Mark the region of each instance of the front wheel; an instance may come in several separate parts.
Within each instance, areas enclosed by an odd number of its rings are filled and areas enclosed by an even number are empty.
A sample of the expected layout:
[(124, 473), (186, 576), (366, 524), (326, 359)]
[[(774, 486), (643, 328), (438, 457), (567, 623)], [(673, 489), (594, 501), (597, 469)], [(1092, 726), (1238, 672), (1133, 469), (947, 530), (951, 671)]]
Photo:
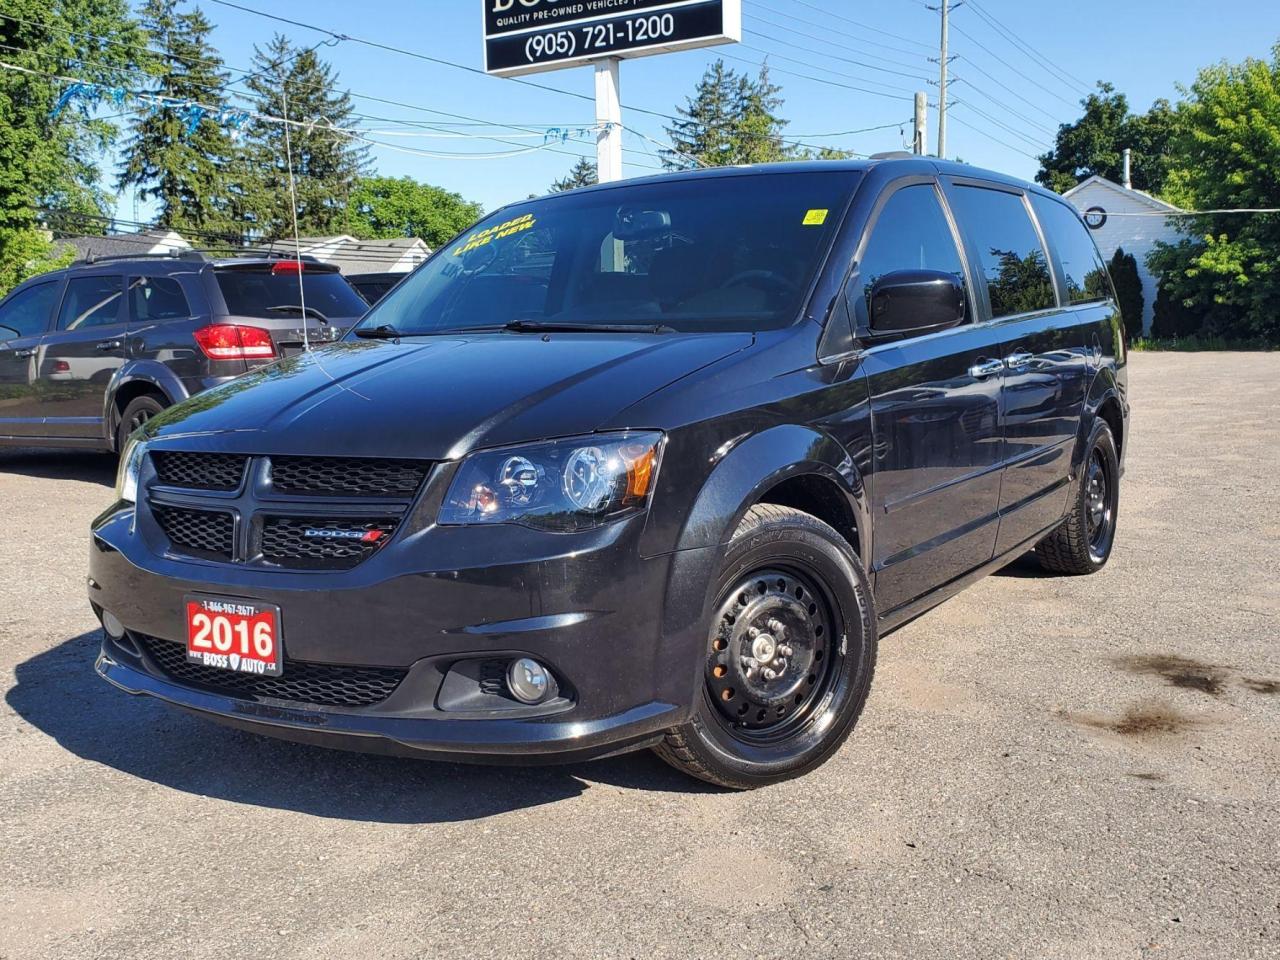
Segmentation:
[(877, 630), (872, 596), (865, 573), (847, 541), (828, 525), (805, 512), (766, 503), (750, 509), (733, 536), (718, 580), (698, 699), (692, 720), (668, 731), (655, 752), (674, 767), (711, 783), (737, 789), (750, 789), (803, 775), (828, 759), (852, 731), (870, 691), (877, 649)]
[(1048, 571), (1072, 575), (1082, 575), (1097, 572), (1107, 563), (1114, 543), (1119, 502), (1119, 461), (1112, 433), (1107, 423), (1099, 418), (1093, 427), (1082, 466), (1079, 484), (1073, 492), (1070, 509), (1062, 524), (1036, 546), (1035, 551), (1040, 564)]

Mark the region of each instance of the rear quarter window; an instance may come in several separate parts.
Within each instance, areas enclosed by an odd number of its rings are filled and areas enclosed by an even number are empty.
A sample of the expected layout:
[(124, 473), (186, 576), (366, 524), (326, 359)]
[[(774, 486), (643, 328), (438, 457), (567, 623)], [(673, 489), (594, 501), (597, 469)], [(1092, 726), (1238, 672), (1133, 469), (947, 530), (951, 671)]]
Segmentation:
[(959, 186), (952, 191), (951, 198), (962, 227), (979, 259), (981, 272), (988, 289), (992, 319), (1055, 307), (1057, 301), (1047, 256), (1020, 194), (985, 187)]
[(1032, 206), (1050, 245), (1055, 251), (1068, 302), (1072, 304), (1105, 300), (1112, 295), (1107, 271), (1094, 242), (1087, 229), (1074, 209), (1058, 201), (1038, 195), (1031, 195)]

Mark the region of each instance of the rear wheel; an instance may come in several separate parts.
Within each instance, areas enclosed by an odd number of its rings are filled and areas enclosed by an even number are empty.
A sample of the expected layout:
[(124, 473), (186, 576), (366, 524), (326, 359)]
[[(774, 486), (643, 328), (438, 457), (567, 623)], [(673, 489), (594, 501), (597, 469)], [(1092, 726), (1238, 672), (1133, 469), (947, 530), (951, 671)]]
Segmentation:
[(1098, 571), (1107, 563), (1114, 543), (1119, 500), (1119, 464), (1113, 436), (1107, 423), (1099, 418), (1092, 429), (1079, 483), (1074, 492), (1070, 511), (1063, 523), (1036, 546), (1036, 556), (1042, 566), (1052, 572), (1074, 575), (1090, 574)]
[(166, 405), (162, 398), (151, 394), (147, 394), (135, 398), (126, 406), (121, 415), (116, 434), (116, 452), (123, 455), (129, 436), (138, 429), (154, 416), (164, 410)]
[(877, 639), (873, 604), (867, 578), (849, 545), (832, 527), (799, 510), (773, 505), (758, 505), (748, 511), (730, 543), (717, 587), (715, 606), (706, 647), (701, 688), (694, 716), (687, 724), (669, 730), (656, 751), (665, 761), (693, 776), (728, 788), (749, 789), (802, 775), (820, 765), (839, 747), (855, 725), (868, 695), (874, 667)]

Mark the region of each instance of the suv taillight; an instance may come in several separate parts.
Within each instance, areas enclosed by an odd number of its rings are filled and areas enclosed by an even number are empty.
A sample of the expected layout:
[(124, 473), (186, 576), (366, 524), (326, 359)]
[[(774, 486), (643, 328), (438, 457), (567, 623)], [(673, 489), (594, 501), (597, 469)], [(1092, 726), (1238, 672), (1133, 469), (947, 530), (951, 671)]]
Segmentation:
[(242, 359), (268, 359), (276, 357), (276, 350), (268, 331), (256, 327), (231, 324), (213, 324), (194, 331), (194, 338), (209, 359), (219, 360)]

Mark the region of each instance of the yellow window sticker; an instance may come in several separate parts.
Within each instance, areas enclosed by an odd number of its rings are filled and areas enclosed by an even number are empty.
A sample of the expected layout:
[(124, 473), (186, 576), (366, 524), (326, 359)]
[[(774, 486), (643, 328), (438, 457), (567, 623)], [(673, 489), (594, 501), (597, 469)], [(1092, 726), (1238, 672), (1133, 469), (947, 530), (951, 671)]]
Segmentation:
[(514, 234), (522, 232), (535, 226), (536, 220), (531, 213), (519, 217), (471, 235), (460, 242), (452, 251), (453, 255), (458, 256), (491, 242), (496, 239), (503, 239)]
[(824, 225), (828, 215), (828, 209), (809, 209), (803, 220), (803, 226)]

